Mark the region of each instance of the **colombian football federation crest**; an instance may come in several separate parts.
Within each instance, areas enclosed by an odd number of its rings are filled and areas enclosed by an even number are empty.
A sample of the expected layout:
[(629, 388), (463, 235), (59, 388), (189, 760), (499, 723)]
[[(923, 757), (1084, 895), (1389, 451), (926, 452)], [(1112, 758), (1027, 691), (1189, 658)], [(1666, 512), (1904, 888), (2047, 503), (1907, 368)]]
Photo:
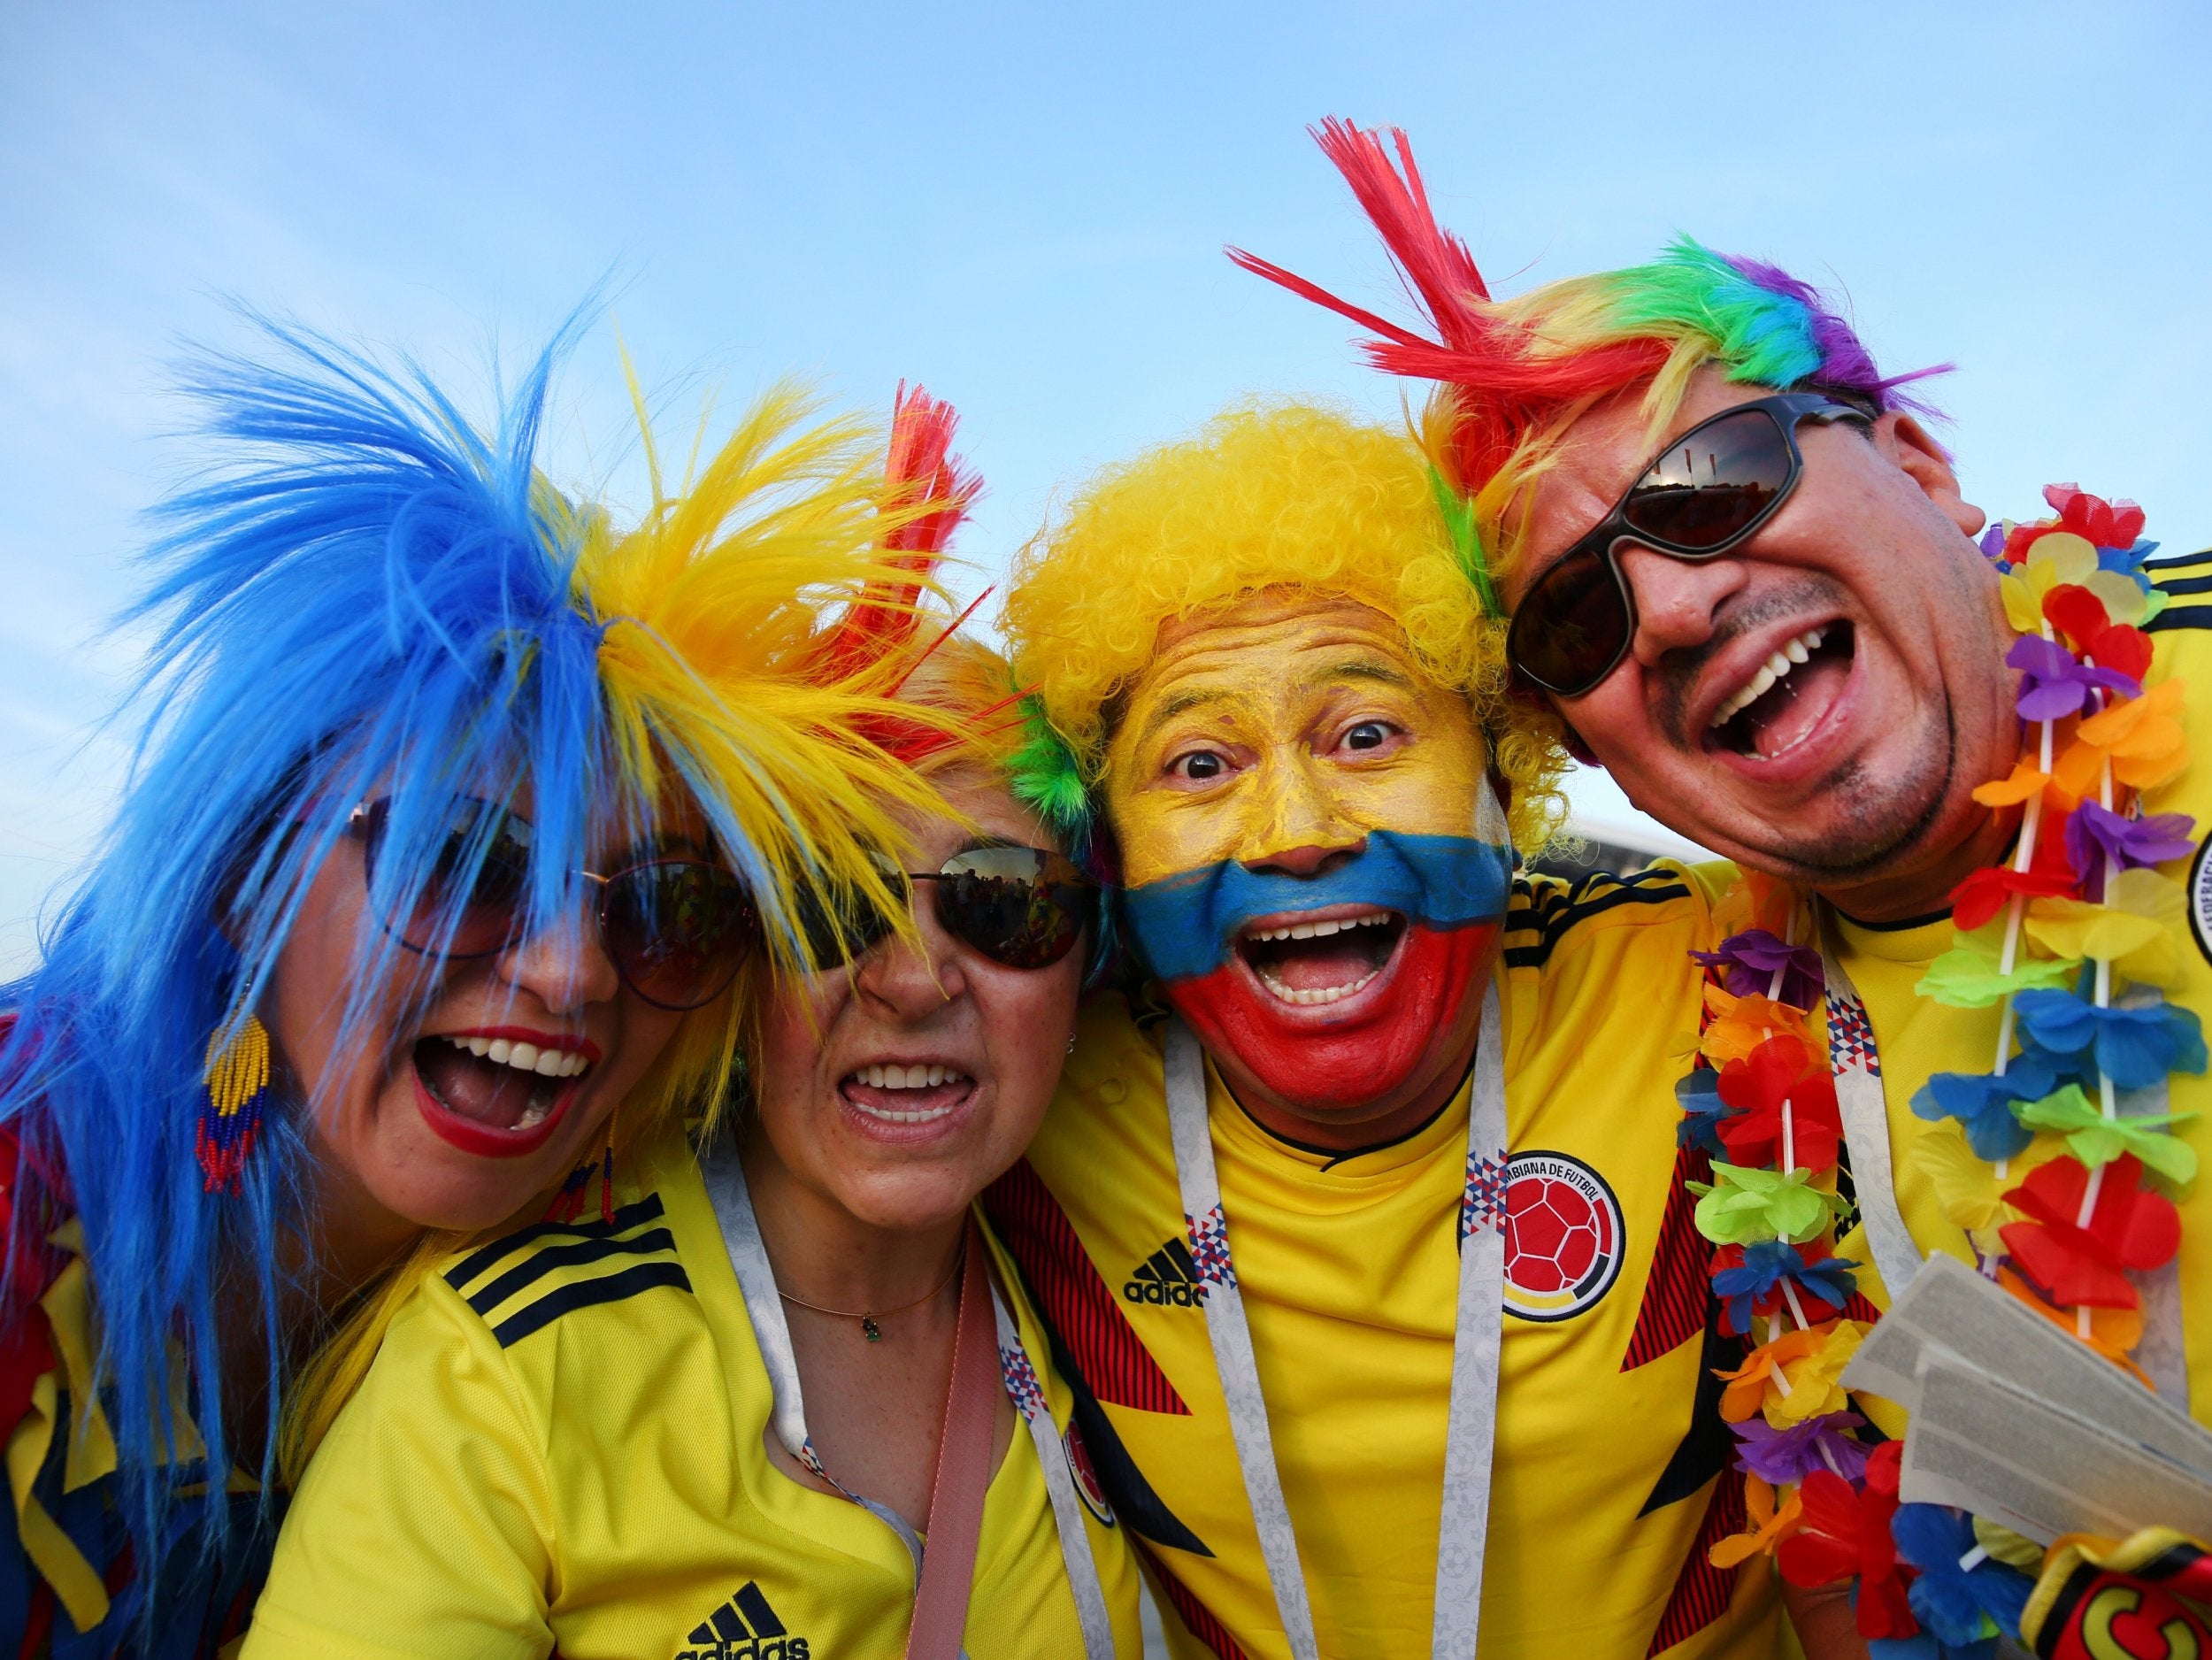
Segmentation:
[(1581, 1160), (1553, 1151), (1529, 1151), (1514, 1154), (1507, 1164), (1505, 1180), (1504, 1308), (1509, 1315), (1540, 1323), (1562, 1322), (1582, 1313), (1604, 1297), (1618, 1276), (1624, 1255), (1622, 1214), (1617, 1199), (1601, 1176)]

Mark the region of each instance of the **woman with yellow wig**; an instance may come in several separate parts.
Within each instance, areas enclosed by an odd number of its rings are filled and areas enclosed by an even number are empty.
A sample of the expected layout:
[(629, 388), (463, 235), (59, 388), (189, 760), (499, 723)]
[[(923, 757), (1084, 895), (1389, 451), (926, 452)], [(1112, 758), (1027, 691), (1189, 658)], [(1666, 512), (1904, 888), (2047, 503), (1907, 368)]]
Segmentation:
[[(1072, 1034), (1096, 892), (1005, 782), (1017, 724), (1005, 665), (917, 613), (910, 591), (855, 610), (821, 654), (891, 664), (899, 701), (865, 729), (941, 793), (935, 807), (889, 801), (872, 891), (852, 884), (810, 916), (809, 958), (776, 964), (737, 991), (747, 1057), (726, 1124), (661, 1126), (616, 1172), (609, 1214), (580, 1226), (529, 1225), (450, 1251), (398, 1312), (359, 1391), (324, 1441), (294, 1503), (247, 1648), (249, 1657), (654, 1656), (730, 1660), (906, 1655), (936, 1660), (1137, 1655), (1135, 1565), (1090, 1473), (1067, 1391), (1018, 1277), (971, 1214), (978, 1193), (1020, 1155), (1045, 1111)], [(916, 510), (886, 549), (919, 584), (972, 490), (947, 456), (951, 412), (915, 394), (894, 426), (894, 499)]]
[(622, 1141), (714, 1097), (729, 1073), (746, 976), (803, 951), (799, 918), (833, 891), (884, 887), (866, 853), (894, 830), (893, 808), (933, 798), (910, 768), (864, 734), (888, 706), (879, 665), (861, 658), (826, 670), (820, 649), (838, 606), (910, 578), (878, 548), (881, 474), (859, 422), (808, 424), (788, 392), (764, 400), (703, 473), (700, 488), (626, 536), (551, 488), (534, 461), (554, 351), (538, 363), (487, 432), (417, 373), (394, 373), (325, 339), (271, 327), (267, 360), (204, 358), (188, 382), (207, 418), (214, 477), (168, 504), (137, 618), (157, 625), (135, 767), (104, 845), (28, 975), (0, 993), (0, 1211), (9, 1229), (0, 1310), (0, 1406), (12, 1490), (0, 1557), (0, 1635), (12, 1653), (210, 1654), (249, 1612), (273, 1533), (278, 1436), (303, 1358), (429, 1230), (476, 1230), (552, 1199), (554, 1229), (605, 1229)]

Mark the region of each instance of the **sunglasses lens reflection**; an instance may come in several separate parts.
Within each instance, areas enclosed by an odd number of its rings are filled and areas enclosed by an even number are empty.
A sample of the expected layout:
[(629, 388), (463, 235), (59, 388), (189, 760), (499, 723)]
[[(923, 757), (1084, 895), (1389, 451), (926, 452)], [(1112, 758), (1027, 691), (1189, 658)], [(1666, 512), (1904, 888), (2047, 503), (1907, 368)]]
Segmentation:
[(603, 922), (605, 946), (624, 981), (642, 999), (665, 1009), (687, 1010), (710, 1002), (731, 983), (754, 941), (753, 912), (741, 884), (726, 870), (700, 861), (670, 859), (631, 868), (610, 881), (604, 896)]
[(1600, 550), (1584, 546), (1571, 552), (1544, 573), (1527, 594), (1514, 619), (1510, 637), (1510, 657), (1528, 676), (1548, 688), (1572, 696), (1588, 689), (1612, 665), (1626, 642), (1630, 612), (1608, 561)]
[(1075, 946), (1091, 913), (1095, 889), (1079, 880), (1073, 869), (1046, 853), (1030, 848), (986, 848), (962, 853), (945, 864), (936, 895), (939, 920), (948, 930), (991, 960), (1013, 968), (1041, 969), (1060, 961)]
[(1622, 511), (1632, 530), (1678, 551), (1704, 552), (1741, 534), (1773, 504), (1790, 478), (1792, 460), (1788, 442), (1779, 423), (1765, 410), (1747, 410), (1700, 426), (1653, 465), (1633, 488)]

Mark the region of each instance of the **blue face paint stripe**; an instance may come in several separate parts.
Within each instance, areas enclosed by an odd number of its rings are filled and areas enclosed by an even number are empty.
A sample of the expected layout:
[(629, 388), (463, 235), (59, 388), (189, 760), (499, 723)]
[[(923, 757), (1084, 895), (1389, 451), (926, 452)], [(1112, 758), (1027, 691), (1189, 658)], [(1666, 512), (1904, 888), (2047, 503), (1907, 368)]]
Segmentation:
[(1226, 961), (1239, 930), (1259, 916), (1358, 903), (1399, 911), (1412, 924), (1440, 931), (1499, 920), (1508, 907), (1512, 862), (1510, 849), (1469, 837), (1371, 832), (1364, 850), (1323, 875), (1305, 878), (1278, 872), (1254, 872), (1236, 861), (1226, 861), (1130, 888), (1121, 897), (1126, 922), (1153, 972), (1164, 981), (1210, 974)]

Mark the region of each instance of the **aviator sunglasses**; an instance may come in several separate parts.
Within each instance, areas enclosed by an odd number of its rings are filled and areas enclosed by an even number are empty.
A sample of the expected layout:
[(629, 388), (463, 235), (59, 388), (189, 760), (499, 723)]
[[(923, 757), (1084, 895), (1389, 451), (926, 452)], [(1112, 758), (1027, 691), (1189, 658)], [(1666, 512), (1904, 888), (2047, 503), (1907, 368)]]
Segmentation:
[[(1002, 845), (971, 849), (954, 855), (934, 872), (904, 872), (878, 861), (894, 886), (933, 883), (935, 918), (947, 932), (991, 961), (1009, 968), (1036, 971), (1056, 964), (1072, 949), (1094, 915), (1098, 887), (1061, 855), (1026, 846)], [(803, 907), (801, 924), (818, 968), (826, 970), (859, 957), (893, 932), (892, 919), (872, 904), (857, 897), (833, 916), (811, 904)]]
[(1717, 557), (1757, 531), (1790, 496), (1804, 468), (1795, 431), (1801, 420), (1872, 422), (1868, 412), (1819, 393), (1769, 396), (1732, 407), (1688, 430), (1652, 462), (1607, 515), (1536, 579), (1516, 611), (1508, 636), (1508, 661), (1525, 679), (1561, 697), (1578, 697), (1602, 683), (1628, 651), (1638, 625), (1633, 592), (1618, 565), (1617, 549), (1629, 543), (1689, 562)]
[[(611, 873), (578, 872), (597, 888), (596, 918), (603, 948), (624, 985), (646, 1003), (672, 1011), (704, 1006), (727, 988), (759, 938), (757, 915), (743, 885), (722, 866), (701, 858), (672, 857), (641, 860)], [(534, 829), (530, 822), (499, 803), (461, 796), (431, 859), (419, 891), (383, 924), (410, 950), (457, 959), (492, 956), (508, 949), (525, 933)], [(355, 809), (348, 827), (362, 842), (365, 880), (373, 895), (390, 819), (390, 801), (379, 799)]]

